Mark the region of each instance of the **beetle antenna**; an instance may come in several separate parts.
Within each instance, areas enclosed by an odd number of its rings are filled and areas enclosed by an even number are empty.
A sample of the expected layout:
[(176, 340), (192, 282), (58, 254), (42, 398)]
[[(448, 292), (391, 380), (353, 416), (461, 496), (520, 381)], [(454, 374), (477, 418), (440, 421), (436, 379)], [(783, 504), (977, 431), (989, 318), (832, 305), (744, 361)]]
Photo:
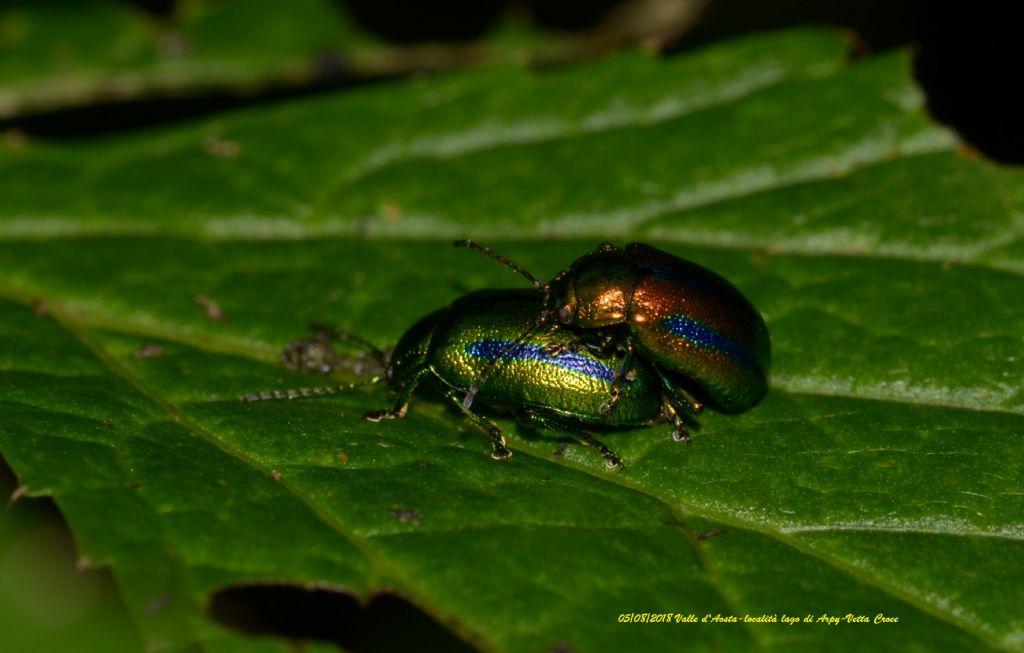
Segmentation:
[(309, 387), (264, 391), (245, 395), (239, 398), (241, 402), (249, 403), (258, 401), (317, 397), (333, 395), (348, 391), (358, 387), (377, 384), (384, 379), (384, 375), (377, 375), (367, 380), (340, 385)]
[(471, 240), (458, 240), (453, 243), (457, 247), (463, 247), (476, 250), (496, 260), (525, 277), (535, 287), (542, 290), (546, 290), (547, 284), (542, 283), (524, 268), (506, 257), (496, 252), (490, 248)]

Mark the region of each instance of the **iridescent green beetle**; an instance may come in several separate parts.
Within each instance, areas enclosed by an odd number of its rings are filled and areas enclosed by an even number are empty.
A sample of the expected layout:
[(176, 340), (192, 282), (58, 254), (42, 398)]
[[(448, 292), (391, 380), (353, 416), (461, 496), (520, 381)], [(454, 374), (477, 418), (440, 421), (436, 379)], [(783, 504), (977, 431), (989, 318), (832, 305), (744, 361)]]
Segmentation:
[[(621, 249), (606, 242), (578, 259), (547, 284), (540, 282), (518, 265), (486, 248), (470, 241), (458, 241), (454, 244), (477, 249), (526, 276), (542, 293), (544, 308), (535, 320), (538, 325), (557, 323), (579, 329), (606, 331), (606, 338), (626, 351), (622, 370), (628, 370), (636, 354), (654, 366), (656, 374), (673, 373), (688, 381), (695, 394), (729, 412), (741, 411), (756, 404), (766, 392), (771, 355), (770, 337), (762, 316), (734, 285), (710, 270), (642, 243), (632, 243)], [(615, 381), (604, 412), (616, 411), (621, 383)], [(690, 395), (690, 407), (699, 412), (701, 402)]]
[[(581, 441), (598, 449), (611, 467), (621, 466), (620, 458), (585, 429), (633, 427), (669, 421), (674, 422), (673, 436), (679, 440), (688, 439), (682, 416), (689, 417), (687, 403), (643, 361), (637, 361), (627, 378), (622, 379), (618, 406), (613, 416), (601, 412), (617, 376), (618, 361), (606, 352), (579, 344), (579, 336), (565, 327), (532, 330), (524, 336), (524, 325), (529, 327), (543, 308), (540, 296), (531, 291), (493, 290), (470, 293), (446, 308), (427, 315), (408, 329), (385, 362), (383, 351), (375, 353), (387, 364), (382, 378), (398, 394), (393, 408), (366, 413), (365, 418), (372, 421), (405, 417), (411, 397), (422, 382), (431, 385), (466, 414), (475, 426), (491, 436), (493, 458), (504, 459), (511, 455), (498, 424), (465, 406), (463, 397), (472, 384), (483, 378), (475, 393), (481, 405), (512, 414), (525, 425), (553, 427), (578, 433)], [(336, 393), (338, 388), (266, 392), (242, 397), (247, 401)], [(313, 340), (311, 348), (318, 360), (323, 356), (321, 340)], [(297, 350), (294, 344), (285, 351), (294, 358)], [(297, 367), (311, 367), (300, 361)]]

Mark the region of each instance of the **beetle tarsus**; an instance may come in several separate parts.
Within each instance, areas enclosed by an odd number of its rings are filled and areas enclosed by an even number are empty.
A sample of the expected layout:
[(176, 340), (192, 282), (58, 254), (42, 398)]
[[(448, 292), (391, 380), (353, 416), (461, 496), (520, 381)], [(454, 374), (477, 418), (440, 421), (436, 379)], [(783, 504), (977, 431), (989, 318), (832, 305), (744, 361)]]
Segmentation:
[(496, 460), (505, 460), (511, 457), (512, 453), (506, 446), (506, 442), (502, 433), (501, 430), (496, 427), (491, 430), (490, 434), (492, 439), (492, 458)]
[(687, 428), (683, 424), (679, 423), (674, 428), (672, 436), (675, 441), (682, 442), (689, 444), (692, 442), (692, 438)]
[(406, 406), (402, 406), (401, 408), (395, 409), (385, 409), (367, 412), (363, 414), (363, 419), (367, 421), (376, 423), (385, 420), (398, 419), (403, 418), (406, 412)]
[(600, 407), (600, 413), (605, 416), (611, 415), (615, 408), (619, 404), (621, 397), (621, 388), (613, 384), (611, 391), (611, 396), (608, 401), (604, 402)]
[(492, 426), (489, 430), (490, 438), (490, 457), (498, 461), (506, 461), (512, 457), (512, 452), (505, 443), (505, 437), (502, 433), (502, 430), (496, 426)]
[(580, 435), (579, 441), (586, 446), (592, 446), (604, 457), (606, 465), (611, 469), (623, 469), (622, 459), (614, 452), (588, 432), (584, 431)]

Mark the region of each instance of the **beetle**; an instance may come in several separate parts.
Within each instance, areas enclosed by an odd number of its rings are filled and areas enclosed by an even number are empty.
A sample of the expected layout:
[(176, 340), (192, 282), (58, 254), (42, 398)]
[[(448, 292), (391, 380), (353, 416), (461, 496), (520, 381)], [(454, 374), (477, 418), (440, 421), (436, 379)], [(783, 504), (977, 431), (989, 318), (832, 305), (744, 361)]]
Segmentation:
[[(473, 241), (463, 240), (454, 245), (476, 249), (525, 276), (541, 293), (544, 306), (535, 320), (538, 328), (555, 323), (579, 329), (603, 331), (602, 337), (625, 352), (617, 381), (612, 386), (603, 411), (611, 413), (620, 401), (621, 378), (632, 363), (634, 352), (653, 365), (657, 374), (671, 373), (687, 380), (696, 394), (728, 412), (737, 412), (755, 405), (766, 393), (771, 359), (770, 335), (761, 315), (733, 284), (709, 269), (636, 241), (621, 249), (606, 242), (582, 256), (547, 283), (541, 283), (526, 270), (505, 257)], [(683, 392), (693, 411), (700, 412), (701, 400)], [(465, 402), (472, 403), (471, 392)]]
[[(611, 416), (600, 410), (617, 378), (617, 357), (599, 347), (594, 347), (570, 328), (557, 325), (552, 329), (533, 329), (524, 338), (522, 325), (529, 324), (544, 307), (540, 296), (530, 290), (484, 290), (465, 295), (446, 308), (430, 313), (407, 330), (388, 357), (369, 343), (336, 329), (332, 335), (370, 349), (385, 365), (383, 374), (364, 383), (387, 382), (397, 395), (393, 408), (368, 412), (363, 417), (371, 422), (405, 417), (412, 395), (423, 384), (432, 385), (492, 439), (492, 457), (501, 460), (511, 455), (499, 425), (465, 406), (461, 397), (480, 376), (486, 377), (476, 392), (481, 404), (498, 411), (512, 413), (524, 426), (562, 429), (578, 433), (580, 440), (601, 452), (609, 467), (621, 467), (621, 458), (591, 435), (589, 427), (619, 428), (643, 426), (672, 421), (674, 439), (689, 440), (683, 417), (689, 418), (687, 405), (672, 385), (666, 385), (646, 361), (637, 361), (621, 384), (617, 410)], [(274, 391), (244, 396), (242, 401), (332, 394), (359, 384), (337, 387)], [(302, 343), (293, 343), (286, 349), (297, 367), (310, 368), (301, 361)], [(314, 357), (322, 358), (322, 334), (311, 340)]]

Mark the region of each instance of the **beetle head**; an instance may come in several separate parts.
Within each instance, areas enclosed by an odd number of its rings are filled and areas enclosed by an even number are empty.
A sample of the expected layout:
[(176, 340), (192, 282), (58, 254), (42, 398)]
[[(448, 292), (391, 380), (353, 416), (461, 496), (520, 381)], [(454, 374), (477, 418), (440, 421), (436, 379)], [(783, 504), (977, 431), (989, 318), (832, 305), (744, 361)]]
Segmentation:
[(595, 328), (619, 324), (626, 321), (635, 279), (635, 271), (629, 259), (619, 249), (602, 247), (574, 262), (570, 269), (558, 275), (550, 285), (548, 305), (555, 319), (563, 324), (586, 328)]

